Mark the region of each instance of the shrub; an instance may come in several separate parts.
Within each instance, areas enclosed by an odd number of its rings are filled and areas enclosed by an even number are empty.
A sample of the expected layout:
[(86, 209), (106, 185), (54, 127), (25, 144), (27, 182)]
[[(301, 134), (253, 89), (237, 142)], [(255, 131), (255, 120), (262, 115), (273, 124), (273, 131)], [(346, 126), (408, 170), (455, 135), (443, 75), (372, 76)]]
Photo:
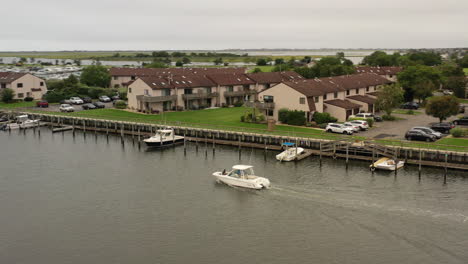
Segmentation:
[(283, 108), (278, 111), (278, 120), (282, 123), (287, 123), (287, 118), (289, 110), (287, 108)]
[(303, 111), (293, 110), (295, 111), (289, 111), (287, 117), (287, 122), (285, 122), (289, 125), (294, 125), (301, 126), (305, 124), (306, 120), (305, 116), (305, 112)]
[(120, 109), (125, 109), (127, 106), (125, 102), (126, 101), (118, 100), (115, 104), (115, 108)]
[(243, 106), (244, 102), (243, 101), (239, 101), (233, 104), (235, 108), (236, 107), (240, 107)]
[(15, 93), (12, 89), (8, 88), (4, 88), (0, 93), (0, 97), (2, 102), (7, 103), (8, 103), (12, 102), (15, 95)]
[(460, 137), (467, 136), (468, 134), (468, 129), (458, 128), (454, 128), (450, 130), (451, 135), (454, 137)]
[(32, 97), (26, 97), (25, 96), (24, 101), (29, 102), (34, 100), (34, 98)]
[(395, 121), (396, 119), (396, 117), (390, 115), (386, 115), (386, 114), (382, 116), (382, 119), (386, 121)]
[(259, 111), (257, 110), (256, 109), (254, 113), (254, 109), (249, 109), (249, 110), (245, 112), (243, 116), (241, 116), (241, 122), (257, 123), (265, 121), (265, 116)]
[(314, 121), (318, 124), (330, 123), (337, 122), (337, 118), (336, 118), (332, 116), (328, 113), (323, 113), (315, 112), (313, 116)]
[(241, 122), (245, 122), (245, 116), (244, 115), (240, 117)]
[(412, 110), (409, 110), (405, 113), (409, 115), (413, 115), (416, 113)]

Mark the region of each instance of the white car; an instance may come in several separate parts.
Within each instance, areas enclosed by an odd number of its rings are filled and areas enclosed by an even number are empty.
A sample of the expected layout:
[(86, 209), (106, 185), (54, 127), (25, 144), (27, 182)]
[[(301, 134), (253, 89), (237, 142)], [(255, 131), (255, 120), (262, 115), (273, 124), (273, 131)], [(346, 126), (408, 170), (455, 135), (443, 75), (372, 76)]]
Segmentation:
[(453, 91), (449, 90), (443, 90), (443, 94), (446, 95), (453, 95)]
[(71, 103), (74, 104), (83, 104), (84, 102), (81, 98), (77, 97), (71, 97), (70, 100)]
[(60, 111), (63, 112), (73, 112), (76, 110), (73, 108), (74, 107), (68, 104), (61, 104), (59, 108)]
[(374, 117), (375, 116), (371, 113), (357, 113), (359, 114), (349, 116), (349, 118), (362, 118), (366, 119), (368, 118), (373, 119)]
[(352, 135), (354, 131), (355, 130), (351, 127), (340, 124), (333, 123), (329, 123), (325, 129), (328, 132), (338, 133)]
[(360, 127), (358, 125), (350, 123), (351, 122), (345, 122), (343, 125), (347, 127), (349, 127), (353, 128), (354, 132), (358, 132), (360, 131)]
[(361, 120), (354, 120), (349, 122), (350, 123), (359, 127), (361, 131), (362, 130), (368, 130), (369, 128), (369, 123), (368, 125), (367, 121)]

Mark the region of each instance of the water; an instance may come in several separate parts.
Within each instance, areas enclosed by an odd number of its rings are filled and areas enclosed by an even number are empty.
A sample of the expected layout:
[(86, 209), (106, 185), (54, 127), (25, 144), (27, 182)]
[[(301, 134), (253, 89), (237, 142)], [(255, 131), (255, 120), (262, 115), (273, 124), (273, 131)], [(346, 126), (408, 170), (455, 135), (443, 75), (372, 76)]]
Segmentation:
[[(297, 163), (279, 163), (274, 160), (275, 152), (269, 152), (265, 161), (262, 150), (242, 149), (241, 162), (236, 148), (218, 145), (214, 157), (209, 144), (207, 154), (202, 143), (197, 154), (194, 143), (189, 145), (185, 157), (182, 146), (156, 151), (139, 150), (128, 137), (123, 148), (118, 137), (101, 135), (76, 133), (52, 134), (44, 127), (40, 137), (31, 130), (23, 134), (17, 131), (0, 133), (0, 263), (291, 263), (468, 263), (468, 181), (463, 172), (450, 172), (447, 185), (443, 185), (443, 170), (424, 168), (422, 178), (418, 180), (417, 167), (407, 166), (396, 177), (390, 172), (369, 173), (366, 162), (351, 162), (347, 172), (342, 160), (324, 159), (321, 169), (316, 156)], [(215, 182), (210, 173), (238, 163), (254, 164), (257, 174), (269, 176), (273, 186), (272, 190), (254, 191), (228, 187)]]

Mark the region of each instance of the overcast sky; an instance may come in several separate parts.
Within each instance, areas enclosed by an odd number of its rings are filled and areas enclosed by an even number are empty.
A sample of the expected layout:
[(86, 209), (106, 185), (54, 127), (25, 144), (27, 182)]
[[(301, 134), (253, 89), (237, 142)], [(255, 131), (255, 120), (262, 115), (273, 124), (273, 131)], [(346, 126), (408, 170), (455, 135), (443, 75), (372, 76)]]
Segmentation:
[(15, 0), (2, 3), (0, 49), (5, 51), (26, 50), (144, 50), (255, 48), (413, 48), (468, 47), (468, 0), (328, 0), (324, 1), (310, 0), (238, 0), (234, 1), (216, 0), (172, 0), (168, 1), (152, 0)]

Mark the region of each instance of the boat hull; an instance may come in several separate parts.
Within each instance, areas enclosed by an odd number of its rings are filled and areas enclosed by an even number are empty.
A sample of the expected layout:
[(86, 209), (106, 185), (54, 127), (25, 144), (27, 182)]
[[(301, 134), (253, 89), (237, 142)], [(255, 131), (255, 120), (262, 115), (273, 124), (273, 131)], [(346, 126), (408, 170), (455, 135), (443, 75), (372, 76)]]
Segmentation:
[(281, 154), (276, 155), (276, 159), (279, 161), (292, 161), (296, 160), (297, 156), (298, 156), (304, 152), (304, 149), (299, 147), (296, 152), (296, 148), (291, 148), (280, 153)]
[(243, 188), (254, 189), (258, 190), (270, 187), (270, 183), (268, 179), (262, 177), (258, 177), (255, 179), (244, 179), (236, 178), (225, 175), (224, 175), (220, 172), (216, 172), (212, 174), (218, 181), (228, 185), (231, 186), (241, 187)]
[(144, 139), (145, 144), (149, 147), (153, 147), (155, 148), (162, 147), (166, 147), (178, 144), (182, 144), (184, 141), (184, 139), (182, 138), (178, 138), (180, 139), (170, 140), (162, 141), (162, 144), (161, 142), (153, 141), (145, 141)]

